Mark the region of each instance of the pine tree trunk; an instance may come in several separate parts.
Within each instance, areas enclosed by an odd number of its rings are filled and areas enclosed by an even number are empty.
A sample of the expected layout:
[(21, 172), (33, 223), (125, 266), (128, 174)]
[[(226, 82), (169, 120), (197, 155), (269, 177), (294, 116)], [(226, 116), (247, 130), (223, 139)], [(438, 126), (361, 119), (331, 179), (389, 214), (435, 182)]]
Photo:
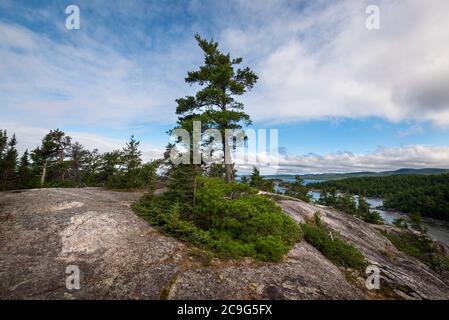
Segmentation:
[(225, 174), (227, 183), (232, 183), (234, 179), (233, 176), (233, 166), (231, 162), (231, 157), (229, 144), (224, 134), (222, 136), (222, 140), (224, 152), (225, 168)]
[(47, 161), (45, 161), (42, 172), (41, 181), (41, 186), (43, 186), (45, 181), (46, 169), (47, 165)]
[(226, 179), (227, 183), (232, 183), (234, 181), (233, 172), (232, 164), (225, 164), (225, 171)]
[(9, 167), (7, 167), (5, 171), (4, 179), (3, 190), (4, 191), (6, 191), (6, 188), (8, 179), (8, 175)]

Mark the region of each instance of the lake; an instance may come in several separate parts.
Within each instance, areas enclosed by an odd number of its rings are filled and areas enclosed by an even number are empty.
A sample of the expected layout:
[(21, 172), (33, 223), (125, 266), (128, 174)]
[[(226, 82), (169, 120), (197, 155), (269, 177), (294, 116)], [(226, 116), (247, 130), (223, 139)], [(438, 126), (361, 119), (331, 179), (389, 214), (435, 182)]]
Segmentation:
[[(440, 241), (445, 244), (449, 246), (449, 226), (443, 222), (441, 224), (436, 222), (426, 220), (422, 222), (428, 231), (428, 235), (434, 239)], [(365, 198), (371, 207), (371, 211), (375, 211), (378, 212), (386, 224), (392, 224), (394, 220), (400, 217), (406, 217), (408, 214), (399, 212), (379, 209), (381, 207), (383, 207), (383, 200), (376, 198)], [(315, 190), (309, 192), (314, 202), (318, 201), (320, 197), (320, 192)], [(275, 191), (283, 193), (284, 189), (276, 184), (275, 187)], [(304, 180), (304, 184), (319, 182), (315, 180)], [(290, 182), (294, 182), (294, 178), (286, 178), (281, 181)]]

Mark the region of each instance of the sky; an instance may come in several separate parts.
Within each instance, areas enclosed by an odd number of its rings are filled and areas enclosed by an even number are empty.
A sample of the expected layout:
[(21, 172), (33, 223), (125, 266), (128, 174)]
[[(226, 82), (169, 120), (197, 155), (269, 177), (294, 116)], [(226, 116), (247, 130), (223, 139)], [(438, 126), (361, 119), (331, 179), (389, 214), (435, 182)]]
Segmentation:
[[(240, 98), (252, 120), (254, 129), (279, 129), (279, 173), (308, 173), (394, 170), (400, 168), (449, 168), (449, 1), (396, 0), (290, 1), (285, 0), (175, 1), (130, 1), (70, 0), (38, 1), (0, 0), (0, 128), (17, 135), (20, 151), (35, 148), (50, 129), (60, 128), (87, 148), (107, 151), (122, 147), (132, 133), (140, 140), (144, 158), (149, 159), (160, 156), (169, 139), (166, 133), (176, 123), (175, 99), (192, 94), (199, 88), (183, 82), (187, 72), (198, 68), (203, 63), (203, 56), (193, 37), (195, 33), (219, 42), (220, 49), (236, 57), (243, 57), (243, 66), (249, 66), (260, 78), (253, 89)], [(67, 30), (65, 9), (70, 4), (80, 8), (80, 30)], [(379, 9), (379, 29), (367, 29), (367, 5), (376, 5)]]

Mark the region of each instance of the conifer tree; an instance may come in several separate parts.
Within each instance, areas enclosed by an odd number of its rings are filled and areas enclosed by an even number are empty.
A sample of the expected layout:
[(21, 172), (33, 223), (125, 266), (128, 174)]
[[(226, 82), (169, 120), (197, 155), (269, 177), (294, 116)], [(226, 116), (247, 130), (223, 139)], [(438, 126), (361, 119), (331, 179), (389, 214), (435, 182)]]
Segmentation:
[(8, 140), (7, 135), (7, 134), (6, 130), (2, 131), (1, 129), (0, 131), (0, 163), (4, 158), (7, 145)]
[(82, 174), (83, 168), (86, 164), (88, 154), (84, 147), (78, 142), (74, 142), (70, 147), (68, 151), (68, 155), (70, 159), (70, 177), (75, 185), (79, 186), (81, 183)]
[(99, 177), (101, 162), (101, 158), (102, 160), (101, 154), (99, 154), (98, 149), (94, 149), (91, 151), (87, 150), (86, 152), (85, 159), (85, 165), (83, 173), (83, 183), (89, 186), (97, 185), (99, 182)]
[(26, 149), (20, 160), (19, 166), (17, 172), (17, 185), (19, 189), (25, 189), (33, 187), (33, 177), (30, 165), (28, 149), (27, 151)]
[(141, 158), (142, 152), (138, 149), (140, 142), (135, 139), (133, 135), (132, 135), (126, 145), (123, 149), (122, 153), (122, 157), (124, 174), (124, 182), (127, 187), (139, 187), (139, 169), (141, 165)]
[(2, 180), (2, 187), (4, 191), (6, 190), (15, 188), (17, 184), (16, 177), (17, 163), (18, 157), (18, 153), (16, 148), (17, 142), (15, 135), (13, 135), (11, 139), (8, 141), (6, 151), (4, 157), (2, 161), (2, 167), (3, 167), (2, 171), (3, 175)]
[(249, 185), (254, 188), (265, 191), (270, 192), (274, 192), (274, 188), (273, 181), (264, 179), (260, 174), (259, 170), (254, 165), (253, 170), (250, 179)]
[(297, 175), (294, 182), (289, 184), (286, 191), (286, 195), (294, 197), (302, 200), (308, 202), (310, 201), (310, 197), (308, 193), (309, 192), (308, 187), (304, 186), (303, 181), (301, 177)]
[[(184, 81), (190, 84), (198, 84), (203, 87), (195, 96), (188, 96), (175, 100), (178, 104), (175, 114), (179, 115), (178, 126), (184, 128), (190, 128), (192, 120), (200, 120), (203, 127), (219, 129), (222, 135), (222, 140), (223, 150), (229, 150), (229, 143), (225, 138), (225, 129), (240, 129), (242, 126), (251, 124), (250, 116), (243, 111), (244, 107), (243, 103), (236, 101), (234, 97), (242, 95), (253, 87), (259, 78), (248, 68), (235, 68), (242, 62), (242, 58), (231, 58), (230, 54), (224, 54), (218, 48), (218, 43), (201, 38), (197, 33), (195, 37), (204, 54), (204, 64), (196, 71), (190, 71)], [(234, 174), (233, 165), (230, 161), (229, 152), (225, 154), (225, 172), (227, 183), (234, 181)]]
[(54, 130), (51, 130), (42, 140), (41, 146), (32, 151), (31, 156), (33, 163), (33, 170), (35, 173), (40, 175), (40, 185), (43, 186), (48, 179), (51, 182), (62, 182), (67, 171), (67, 163), (64, 162), (66, 156), (65, 152), (70, 146), (71, 142), (71, 138), (65, 135), (66, 134), (58, 129)]
[(118, 185), (117, 178), (119, 171), (119, 166), (120, 168), (122, 154), (120, 150), (113, 150), (115, 151), (103, 153), (101, 157), (101, 162), (99, 167), (98, 180), (102, 185), (116, 186)]
[(7, 148), (8, 138), (6, 130), (2, 131), (1, 129), (0, 131), (0, 188), (3, 188), (4, 183), (3, 182), (5, 173), (6, 165), (5, 160), (6, 152)]

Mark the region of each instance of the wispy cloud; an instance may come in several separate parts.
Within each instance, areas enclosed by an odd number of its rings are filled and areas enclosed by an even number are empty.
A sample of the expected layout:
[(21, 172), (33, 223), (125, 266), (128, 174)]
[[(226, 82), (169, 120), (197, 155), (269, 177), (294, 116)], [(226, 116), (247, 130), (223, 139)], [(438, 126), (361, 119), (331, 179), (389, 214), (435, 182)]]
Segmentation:
[[(294, 174), (317, 173), (330, 173), (368, 171), (372, 171), (376, 172), (388, 170), (394, 170), (402, 168), (445, 168), (449, 169), (449, 147), (432, 147), (421, 145), (413, 145), (404, 147), (390, 148), (379, 148), (373, 152), (363, 153), (354, 153), (349, 151), (345, 151), (320, 155), (316, 154), (294, 155), (275, 155), (271, 160), (279, 164), (277, 168), (264, 166), (264, 162), (268, 164), (268, 160), (262, 162), (260, 167), (265, 174)], [(252, 169), (252, 164), (239, 166), (241, 171), (248, 172)]]
[[(22, 154), (27, 148), (30, 151), (41, 145), (42, 138), (50, 131), (45, 128), (20, 125), (20, 123), (12, 123), (0, 122), (0, 128), (3, 130), (7, 130), (8, 135), (12, 135), (14, 133), (19, 142), (18, 149)], [(127, 137), (120, 139), (107, 137), (107, 136), (87, 132), (68, 131), (64, 132), (73, 139), (72, 140), (80, 143), (88, 150), (98, 149), (99, 152), (105, 152), (122, 149), (125, 145), (127, 141)], [(144, 161), (148, 161), (162, 157), (164, 150), (150, 143), (151, 142), (142, 141), (140, 145), (140, 149), (142, 152), (142, 157)], [(138, 133), (136, 139), (140, 140)]]
[[(175, 99), (193, 92), (184, 82), (185, 72), (196, 68), (203, 59), (192, 37), (195, 31), (218, 40), (222, 48), (244, 58), (244, 63), (250, 65), (261, 78), (255, 89), (243, 98), (248, 112), (255, 122), (275, 122), (279, 124), (295, 121), (326, 119), (336, 123), (347, 118), (359, 119), (373, 116), (394, 123), (416, 123), (405, 130), (395, 130), (399, 138), (421, 133), (423, 122), (439, 127), (449, 127), (449, 41), (449, 2), (444, 0), (376, 1), (381, 11), (381, 30), (371, 32), (365, 28), (365, 7), (373, 1), (256, 1), (234, 0), (229, 2), (192, 0), (188, 2), (156, 1), (78, 1), (81, 9), (81, 31), (69, 31), (64, 28), (64, 3), (56, 1), (31, 5), (27, 2), (4, 0), (0, 4), (0, 97), (1, 127), (18, 133), (22, 148), (35, 146), (38, 141), (29, 133), (34, 132), (39, 141), (49, 128), (85, 128), (84, 134), (72, 129), (70, 133), (88, 147), (97, 145), (106, 150), (122, 146), (124, 141), (108, 137), (107, 131), (147, 127), (157, 124), (174, 122)], [(284, 170), (320, 171), (370, 169), (390, 169), (399, 166), (448, 166), (449, 156), (444, 147), (409, 146), (392, 149), (379, 149), (367, 154), (337, 153), (320, 156), (310, 155), (284, 157)], [(145, 147), (157, 153), (162, 147), (144, 141)], [(91, 134), (102, 128), (105, 135)]]
[(449, 21), (445, 12), (449, 12), (449, 2), (436, 0), (428, 1), (411, 0), (406, 2), (376, 1), (380, 8), (381, 28), (375, 31), (365, 29), (365, 8), (369, 1), (344, 1), (334, 2), (320, 1), (302, 10), (293, 10), (291, 2), (275, 3), (269, 17), (255, 14), (267, 4), (259, 3), (245, 9), (252, 11), (253, 21), (240, 28), (229, 28), (223, 31), (222, 37), (229, 48), (246, 55), (259, 57), (257, 67), (260, 74), (260, 83), (248, 100), (250, 110), (257, 120), (291, 121), (335, 117), (357, 118), (375, 116), (395, 122), (406, 120), (430, 121), (437, 126), (449, 126), (449, 58)]
[(423, 128), (420, 124), (414, 124), (410, 126), (407, 129), (399, 131), (398, 133), (399, 137), (403, 138), (409, 136), (418, 134), (423, 133), (424, 129)]

